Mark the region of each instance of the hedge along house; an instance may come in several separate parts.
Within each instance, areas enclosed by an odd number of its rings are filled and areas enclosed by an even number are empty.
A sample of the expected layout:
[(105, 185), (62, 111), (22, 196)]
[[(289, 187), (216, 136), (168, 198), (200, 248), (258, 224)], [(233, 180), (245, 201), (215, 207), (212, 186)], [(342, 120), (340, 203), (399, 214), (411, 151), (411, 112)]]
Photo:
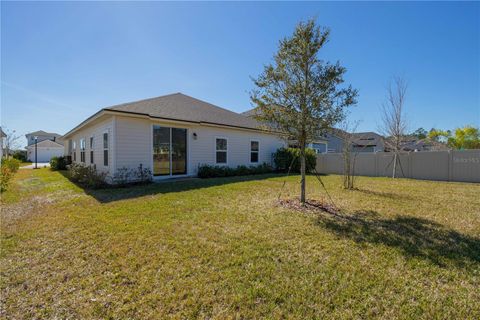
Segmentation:
[(112, 178), (119, 169), (127, 168), (132, 170), (141, 167), (150, 169), (155, 179), (191, 176), (196, 176), (198, 167), (203, 164), (235, 167), (239, 165), (257, 165), (272, 162), (272, 155), (278, 148), (286, 146), (284, 140), (277, 134), (264, 130), (259, 123), (248, 117), (216, 106), (180, 93), (168, 95), (114, 106), (102, 109), (81, 123), (63, 136), (65, 142), (65, 155), (71, 155), (72, 162), (95, 166), (97, 170), (106, 171)]

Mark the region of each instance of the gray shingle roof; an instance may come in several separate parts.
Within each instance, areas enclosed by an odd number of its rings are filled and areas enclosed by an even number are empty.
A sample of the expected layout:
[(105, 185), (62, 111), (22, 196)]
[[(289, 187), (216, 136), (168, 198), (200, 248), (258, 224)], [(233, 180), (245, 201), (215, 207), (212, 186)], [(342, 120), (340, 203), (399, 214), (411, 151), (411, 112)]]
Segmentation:
[[(44, 140), (37, 143), (37, 147), (43, 147), (54, 148), (58, 148), (62, 147), (63, 149), (63, 145), (61, 143), (55, 142), (51, 140)], [(35, 146), (35, 144), (30, 144), (32, 145), (27, 146), (27, 148), (34, 148)]]
[(56, 133), (52, 133), (46, 132), (42, 130), (37, 130), (39, 131), (30, 132), (32, 133), (27, 133), (26, 136), (32, 135), (41, 136), (50, 136), (61, 137), (61, 135)]
[(199, 122), (224, 125), (228, 126), (258, 129), (260, 125), (257, 121), (241, 114), (236, 113), (180, 93), (177, 93), (118, 105), (110, 107), (104, 109), (109, 110), (145, 114), (153, 117), (192, 122)]
[(379, 144), (383, 140), (382, 136), (374, 132), (361, 132), (359, 133), (354, 133), (353, 136), (353, 140), (352, 142), (357, 145), (361, 145), (366, 146), (364, 145), (371, 146), (375, 146)]

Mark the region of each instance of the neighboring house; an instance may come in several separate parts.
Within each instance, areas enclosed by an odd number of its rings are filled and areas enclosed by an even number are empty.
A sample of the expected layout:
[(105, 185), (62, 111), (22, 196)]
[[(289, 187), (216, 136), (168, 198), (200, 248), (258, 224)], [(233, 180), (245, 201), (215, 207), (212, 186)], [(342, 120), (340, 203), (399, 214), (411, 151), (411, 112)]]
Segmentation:
[[(34, 162), (35, 160), (35, 141), (37, 141), (37, 162), (49, 162), (52, 157), (61, 156), (64, 154), (64, 150), (63, 141), (60, 134), (54, 133), (49, 133), (41, 130), (37, 131), (26, 134), (27, 144), (26, 151), (27, 149), (27, 160)], [(37, 137), (37, 140), (34, 139)]]
[(0, 127), (0, 159), (3, 158), (3, 157), (4, 140), (7, 136)]
[(260, 129), (259, 123), (250, 118), (180, 93), (177, 93), (104, 108), (85, 120), (62, 137), (65, 142), (65, 154), (71, 155), (73, 163), (93, 164), (99, 170), (107, 172), (112, 177), (121, 168), (136, 169), (140, 167), (151, 169), (154, 177), (162, 178), (188, 176), (195, 176), (199, 166), (203, 164), (235, 167), (239, 165), (258, 165), (264, 163), (272, 164), (272, 154), (285, 143), (277, 134)]
[(324, 138), (327, 142), (327, 153), (343, 153), (344, 138), (347, 133), (344, 131), (339, 129), (333, 128), (332, 130), (324, 135)]
[[(330, 132), (318, 136), (314, 141), (307, 144), (307, 147), (314, 149), (316, 153), (342, 153), (345, 139), (349, 133), (337, 128), (333, 128)], [(384, 137), (374, 132), (361, 132), (359, 133), (353, 133), (351, 138), (352, 142), (351, 150), (354, 152), (377, 152), (385, 150)], [(254, 118), (259, 112), (257, 108), (254, 108), (242, 113), (242, 114), (251, 118)], [(296, 141), (289, 141), (289, 147), (296, 147)]]
[[(37, 162), (49, 162), (53, 157), (64, 156), (64, 146), (57, 142), (50, 140), (43, 140), (38, 142), (36, 148), (37, 146)], [(35, 142), (34, 144), (27, 146), (27, 157), (28, 161), (35, 162)]]
[(381, 152), (385, 151), (384, 137), (374, 132), (361, 132), (359, 133), (354, 133), (352, 141), (352, 152)]
[[(451, 149), (444, 143), (428, 140), (430, 139), (419, 139), (414, 136), (407, 136), (402, 139), (400, 147), (402, 151), (409, 152), (433, 151), (447, 151)], [(392, 151), (386, 146), (387, 151)]]
[(27, 143), (27, 147), (28, 146), (35, 144), (35, 137), (37, 137), (37, 142), (40, 142), (46, 140), (50, 140), (59, 143), (63, 146), (63, 140), (61, 139), (61, 135), (60, 135), (56, 133), (49, 133), (42, 130), (41, 130), (26, 134)]
[(328, 140), (326, 139), (319, 139), (321, 138), (315, 140), (315, 141), (308, 144), (307, 143), (307, 147), (313, 149), (317, 154), (321, 153), (325, 153), (328, 152)]
[[(321, 137), (319, 137), (314, 141), (307, 144), (307, 147), (312, 149), (318, 154), (327, 152), (328, 148), (328, 142), (325, 138)], [(258, 110), (257, 108), (253, 108), (242, 113), (242, 115), (249, 117), (253, 119), (258, 114)], [(288, 142), (288, 146), (291, 147), (297, 147), (297, 141), (293, 140), (289, 140)], [(266, 125), (271, 128), (274, 127), (271, 123)]]

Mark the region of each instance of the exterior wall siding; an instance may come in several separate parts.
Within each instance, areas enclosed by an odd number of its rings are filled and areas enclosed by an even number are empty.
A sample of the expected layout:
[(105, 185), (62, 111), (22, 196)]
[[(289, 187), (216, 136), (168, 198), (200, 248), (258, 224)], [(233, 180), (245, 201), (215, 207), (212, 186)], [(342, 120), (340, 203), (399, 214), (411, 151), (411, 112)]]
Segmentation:
[(116, 169), (125, 167), (133, 169), (133, 168), (137, 168), (141, 165), (145, 168), (151, 168), (152, 160), (152, 122), (146, 119), (116, 116), (115, 123), (115, 147), (116, 151), (115, 158), (115, 165)]
[[(203, 164), (215, 165), (215, 137), (227, 138), (228, 143), (227, 160), (227, 166), (234, 167), (241, 165), (258, 165), (265, 162), (271, 165), (272, 153), (286, 144), (279, 138), (271, 134), (237, 129), (229, 129), (225, 128), (158, 121), (127, 117), (116, 117), (116, 169), (124, 167), (137, 168), (140, 164), (151, 169), (153, 165), (152, 144), (152, 133), (154, 125), (176, 128), (187, 128), (187, 175), (197, 175), (198, 167)], [(260, 146), (258, 163), (250, 163), (250, 140), (258, 140)], [(196, 139), (193, 138), (196, 132)]]
[[(286, 146), (285, 142), (275, 135), (259, 132), (203, 126), (193, 126), (189, 132), (190, 152), (190, 164), (191, 174), (196, 174), (199, 165), (203, 164), (216, 165), (216, 154), (215, 145), (217, 137), (227, 139), (227, 166), (234, 167), (241, 165), (258, 165), (263, 163), (272, 164), (272, 154), (279, 148)], [(258, 163), (250, 163), (250, 144), (252, 140), (259, 141), (259, 159)], [(193, 132), (197, 133), (197, 140), (193, 140)]]
[[(234, 167), (241, 165), (259, 165), (263, 163), (272, 164), (272, 155), (277, 149), (286, 145), (284, 141), (275, 135), (266, 133), (232, 128), (224, 128), (211, 126), (180, 123), (173, 123), (169, 121), (153, 121), (149, 119), (120, 116), (109, 116), (109, 117), (75, 133), (70, 139), (75, 140), (76, 144), (76, 162), (80, 163), (80, 138), (86, 138), (86, 158), (85, 164), (90, 164), (89, 137), (93, 135), (95, 140), (94, 155), (94, 163), (99, 170), (106, 169), (112, 177), (118, 169), (125, 167), (131, 169), (136, 169), (141, 165), (152, 170), (153, 164), (153, 155), (152, 134), (154, 125), (176, 128), (187, 128), (187, 176), (195, 176), (201, 164), (216, 165), (216, 152), (215, 147), (216, 137), (226, 138), (228, 143), (227, 160), (227, 166)], [(106, 130), (109, 134), (109, 168), (103, 167), (103, 134)], [(255, 163), (250, 163), (250, 144), (252, 140), (259, 141), (259, 162)], [(69, 143), (65, 143), (65, 154), (69, 154)], [(193, 137), (196, 132), (196, 139)]]
[[(76, 156), (75, 154), (76, 161), (73, 161), (73, 153), (72, 156), (72, 162), (81, 163), (80, 154), (80, 140), (84, 137), (86, 142), (85, 155), (85, 164), (90, 166), (90, 137), (94, 137), (94, 164), (99, 171), (105, 171), (112, 176), (114, 172), (113, 156), (114, 152), (114, 136), (113, 132), (114, 124), (114, 118), (110, 116), (102, 120), (97, 121), (91, 125), (76, 132), (66, 140), (70, 140), (75, 141), (76, 145)], [(103, 132), (109, 132), (109, 139), (108, 166), (104, 166), (103, 149)], [(65, 155), (70, 155), (70, 145), (67, 141), (65, 144)], [(75, 150), (71, 150), (72, 154)]]

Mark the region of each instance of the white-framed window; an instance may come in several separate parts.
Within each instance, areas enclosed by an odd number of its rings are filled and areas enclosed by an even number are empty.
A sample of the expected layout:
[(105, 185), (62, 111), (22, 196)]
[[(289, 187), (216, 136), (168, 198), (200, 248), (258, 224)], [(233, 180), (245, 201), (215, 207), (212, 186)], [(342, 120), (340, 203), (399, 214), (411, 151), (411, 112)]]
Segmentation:
[(216, 137), (215, 140), (215, 154), (216, 164), (227, 164), (228, 141), (227, 138), (220, 137)]
[(90, 163), (93, 164), (94, 162), (94, 138), (92, 135), (89, 140), (90, 140), (90, 145), (89, 143), (90, 151)]
[(108, 160), (109, 146), (109, 136), (108, 132), (104, 132), (103, 135), (103, 162), (104, 166), (108, 166), (109, 164)]
[(72, 142), (72, 146), (73, 160), (75, 163), (76, 159), (76, 141), (74, 140)]
[(86, 144), (86, 140), (85, 138), (81, 138), (80, 141), (80, 161), (84, 163), (85, 163), (85, 154)]
[(326, 143), (322, 143), (320, 142), (318, 143), (312, 143), (308, 146), (311, 148), (315, 151), (316, 154), (326, 153), (328, 149), (328, 147)]
[(257, 140), (251, 140), (250, 143), (250, 162), (253, 163), (258, 163), (259, 161), (259, 141)]

